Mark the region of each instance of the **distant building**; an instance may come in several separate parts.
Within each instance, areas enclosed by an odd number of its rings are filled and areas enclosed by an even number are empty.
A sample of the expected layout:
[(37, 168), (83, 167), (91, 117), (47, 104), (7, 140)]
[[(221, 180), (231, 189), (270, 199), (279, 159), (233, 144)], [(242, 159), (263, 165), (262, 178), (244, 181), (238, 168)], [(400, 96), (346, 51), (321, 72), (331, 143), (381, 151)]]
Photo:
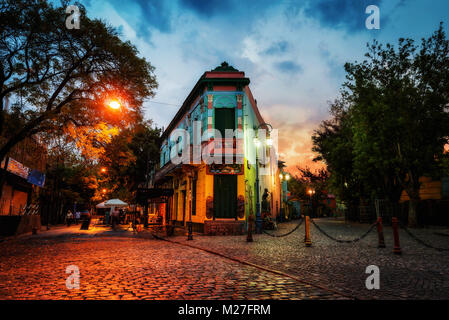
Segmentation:
[[(27, 137), (12, 148), (0, 165), (0, 169), (4, 176), (2, 190), (0, 197), (0, 215), (18, 215), (22, 214), (26, 206), (31, 204), (33, 196), (38, 194), (38, 188), (45, 185), (45, 177), (46, 157), (47, 153), (46, 146), (36, 137)], [(0, 145), (6, 141), (6, 137), (0, 137)]]
[[(259, 172), (259, 206), (266, 188), (268, 192), (271, 214), (275, 215), (279, 210), (279, 184), (276, 145), (270, 146), (272, 127), (264, 122), (249, 87), (250, 80), (246, 78), (244, 72), (239, 71), (224, 62), (221, 66), (204, 73), (195, 85), (183, 104), (162, 135), (162, 141), (160, 165), (154, 176), (154, 188), (167, 195), (163, 203), (155, 203), (152, 208), (162, 215), (164, 222), (184, 225), (191, 219), (194, 226), (194, 230), (208, 234), (237, 234), (245, 232), (247, 217), (257, 212), (257, 188), (256, 171)], [(188, 161), (179, 162), (179, 157), (184, 157), (186, 153), (189, 157)], [(229, 128), (236, 133), (229, 138)], [(256, 149), (259, 164), (256, 168)], [(219, 157), (222, 161), (217, 163)]]

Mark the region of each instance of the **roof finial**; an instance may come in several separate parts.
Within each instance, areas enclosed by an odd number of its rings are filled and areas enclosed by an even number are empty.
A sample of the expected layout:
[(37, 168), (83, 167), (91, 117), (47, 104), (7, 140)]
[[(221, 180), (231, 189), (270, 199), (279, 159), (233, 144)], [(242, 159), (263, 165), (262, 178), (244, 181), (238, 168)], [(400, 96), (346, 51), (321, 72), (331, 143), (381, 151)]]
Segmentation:
[(234, 72), (238, 72), (238, 70), (231, 66), (225, 61), (223, 61), (220, 66), (217, 67), (213, 70), (211, 71), (221, 71)]

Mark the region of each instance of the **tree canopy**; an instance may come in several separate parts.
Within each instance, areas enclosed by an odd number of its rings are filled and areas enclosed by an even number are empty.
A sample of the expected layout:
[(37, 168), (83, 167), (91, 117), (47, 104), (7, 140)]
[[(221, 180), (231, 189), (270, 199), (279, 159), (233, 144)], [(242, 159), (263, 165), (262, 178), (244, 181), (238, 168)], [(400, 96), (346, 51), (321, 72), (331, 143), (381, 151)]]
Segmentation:
[(420, 176), (431, 175), (445, 162), (444, 146), (448, 143), (449, 131), (449, 45), (442, 25), (428, 39), (423, 39), (419, 45), (412, 39), (399, 39), (397, 48), (390, 44), (383, 45), (375, 41), (368, 45), (367, 59), (361, 63), (346, 63), (347, 80), (344, 84), (341, 97), (332, 105), (333, 119), (322, 123), (313, 136), (314, 150), (320, 154), (317, 160), (324, 160), (328, 166), (334, 186), (341, 196), (345, 189), (353, 190), (360, 198), (384, 198), (398, 202), (402, 190), (406, 191), (410, 199), (409, 214), (409, 225), (416, 225), (416, 203), (419, 199)]
[[(13, 132), (8, 132), (8, 137), (0, 147), (0, 159), (4, 158), (7, 153), (13, 146), (26, 137), (41, 132), (50, 131), (65, 127), (70, 123), (76, 126), (88, 126), (103, 122), (113, 125), (125, 126), (129, 122), (139, 121), (141, 117), (141, 106), (144, 99), (152, 96), (157, 85), (153, 72), (154, 68), (148, 61), (138, 56), (138, 51), (131, 43), (122, 41), (116, 30), (102, 21), (88, 18), (83, 5), (76, 3), (80, 9), (80, 29), (68, 29), (65, 24), (68, 1), (63, 1), (60, 7), (43, 0), (5, 0), (0, 2), (0, 133), (5, 136), (6, 101), (23, 101), (20, 105), (25, 124)], [(106, 107), (110, 100), (118, 100), (122, 106), (120, 110), (114, 111)]]

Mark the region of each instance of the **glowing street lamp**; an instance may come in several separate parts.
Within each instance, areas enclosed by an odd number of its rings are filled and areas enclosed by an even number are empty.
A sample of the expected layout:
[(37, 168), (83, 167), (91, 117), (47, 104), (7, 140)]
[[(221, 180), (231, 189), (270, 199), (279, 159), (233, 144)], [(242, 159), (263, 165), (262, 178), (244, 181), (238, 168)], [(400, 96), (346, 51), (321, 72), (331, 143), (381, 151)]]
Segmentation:
[[(262, 222), (260, 208), (259, 182), (259, 167), (258, 150), (256, 150), (256, 233), (262, 233)], [(268, 132), (270, 133), (272, 129), (273, 129), (271, 125), (267, 123), (262, 123), (255, 127), (254, 128), (256, 136), (254, 138), (254, 143), (257, 149), (261, 146), (261, 142), (258, 138), (258, 130), (263, 126), (268, 127), (270, 128)], [(272, 144), (272, 140), (270, 139), (266, 139), (264, 143), (270, 146)], [(268, 140), (270, 140), (269, 144)]]
[(310, 214), (312, 211), (312, 206), (313, 204), (312, 199), (312, 195), (315, 194), (315, 190), (314, 189), (310, 189), (309, 188), (308, 193), (310, 196), (310, 200), (309, 209), (310, 207), (308, 215), (310, 216)]
[(108, 104), (108, 106), (112, 109), (116, 110), (120, 108), (121, 106), (120, 102), (116, 100), (111, 100)]
[(261, 142), (256, 136), (254, 139), (254, 143), (256, 147), (257, 148), (259, 148), (261, 146)]
[(282, 206), (283, 203), (282, 198), (283, 190), (282, 183), (283, 181), (287, 181), (290, 179), (290, 175), (288, 173), (284, 173), (283, 175), (282, 171), (279, 175), (280, 181), (280, 220), (281, 222), (285, 219), (283, 219)]

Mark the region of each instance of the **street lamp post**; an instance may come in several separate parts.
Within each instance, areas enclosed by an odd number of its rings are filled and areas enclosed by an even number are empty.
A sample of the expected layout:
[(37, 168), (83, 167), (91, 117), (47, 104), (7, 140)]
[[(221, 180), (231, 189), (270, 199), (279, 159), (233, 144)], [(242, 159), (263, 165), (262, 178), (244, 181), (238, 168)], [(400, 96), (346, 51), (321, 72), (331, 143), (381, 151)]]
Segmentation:
[(309, 210), (309, 214), (307, 215), (311, 216), (312, 210), (312, 203), (313, 205), (312, 197), (315, 192), (315, 190), (311, 189), (309, 189), (308, 192), (310, 196)]
[(193, 170), (189, 171), (188, 171), (187, 175), (189, 178), (190, 189), (189, 192), (189, 220), (187, 223), (188, 231), (187, 240), (193, 240), (193, 226), (192, 215), (193, 195), (193, 184), (196, 177), (194, 171)]
[[(254, 141), (256, 148), (256, 233), (260, 234), (261, 232), (262, 234), (262, 222), (260, 208), (259, 176), (259, 166), (258, 149), (261, 145), (261, 143), (259, 139), (258, 138), (258, 130), (263, 126), (269, 126), (270, 128), (269, 133), (271, 132), (272, 128), (273, 127), (269, 124), (267, 123), (263, 123), (255, 127), (255, 136)], [(266, 139), (265, 142), (266, 145), (271, 145), (271, 139)]]
[(280, 173), (279, 177), (280, 179), (280, 184), (279, 182), (280, 188), (280, 203), (279, 207), (280, 215), (280, 222), (283, 222), (284, 220), (284, 214), (282, 205), (283, 203), (283, 182), (284, 180), (287, 181), (290, 179), (290, 175), (288, 173), (286, 174)]

